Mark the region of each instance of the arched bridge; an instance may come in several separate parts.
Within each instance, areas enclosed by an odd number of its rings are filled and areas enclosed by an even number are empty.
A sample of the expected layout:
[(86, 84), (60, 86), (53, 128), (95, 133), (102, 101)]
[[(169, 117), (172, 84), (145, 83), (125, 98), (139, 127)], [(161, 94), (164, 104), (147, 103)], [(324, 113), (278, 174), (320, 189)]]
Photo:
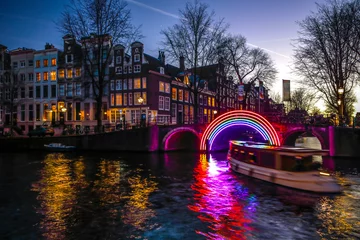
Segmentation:
[[(230, 139), (237, 139), (238, 134), (244, 131), (242, 127), (246, 126), (246, 129), (251, 129), (258, 133), (261, 138), (273, 145), (294, 145), (297, 138), (303, 134), (314, 136), (318, 138), (323, 149), (329, 149), (329, 127), (308, 126), (299, 124), (289, 124), (271, 123), (261, 115), (250, 111), (240, 110), (230, 111), (219, 116), (209, 124), (205, 125), (203, 124), (159, 126), (159, 146), (160, 150), (165, 151), (188, 149), (207, 151), (214, 151), (226, 148)], [(223, 137), (225, 132), (226, 134), (227, 139)]]

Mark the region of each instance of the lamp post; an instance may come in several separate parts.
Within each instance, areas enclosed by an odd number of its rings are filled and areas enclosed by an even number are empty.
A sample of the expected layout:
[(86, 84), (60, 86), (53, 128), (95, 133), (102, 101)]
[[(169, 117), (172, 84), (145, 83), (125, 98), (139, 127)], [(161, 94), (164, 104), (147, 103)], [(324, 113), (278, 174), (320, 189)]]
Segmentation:
[(138, 98), (138, 102), (140, 105), (140, 126), (142, 126), (142, 105), (144, 100), (141, 96)]
[(339, 98), (337, 102), (338, 103), (339, 111), (339, 125), (342, 125), (343, 113), (343, 100), (342, 100), (343, 98), (344, 88), (340, 87), (338, 89)]
[(213, 112), (214, 116), (214, 120), (216, 118), (217, 110), (215, 110)]

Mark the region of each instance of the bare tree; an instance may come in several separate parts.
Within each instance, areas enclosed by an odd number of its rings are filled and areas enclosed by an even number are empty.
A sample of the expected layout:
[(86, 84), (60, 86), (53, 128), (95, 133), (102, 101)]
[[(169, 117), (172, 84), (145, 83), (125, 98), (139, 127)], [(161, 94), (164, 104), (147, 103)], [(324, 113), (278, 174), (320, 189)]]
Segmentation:
[(195, 122), (198, 118), (198, 96), (204, 87), (201, 80), (201, 73), (199, 73), (199, 67), (215, 63), (218, 59), (216, 57), (216, 46), (219, 41), (228, 27), (223, 23), (223, 20), (217, 21), (213, 20), (215, 15), (214, 11), (209, 12), (208, 5), (196, 1), (193, 3), (188, 2), (183, 10), (180, 10), (180, 22), (169, 28), (160, 32), (164, 37), (163, 46), (173, 60), (177, 60), (181, 57), (185, 57), (185, 64), (191, 74), (190, 81), (185, 82), (191, 93), (194, 106), (194, 110)]
[(13, 135), (13, 131), (16, 121), (16, 116), (14, 119), (14, 115), (17, 116), (17, 108), (21, 102), (22, 102), (20, 97), (19, 99), (19, 91), (26, 86), (24, 82), (19, 80), (18, 77), (18, 73), (12, 69), (8, 69), (10, 70), (4, 72), (2, 77), (0, 77), (2, 81), (1, 83), (0, 81), (0, 105), (2, 105), (10, 114), (10, 119), (9, 123), (10, 127), (10, 133), (11, 137)]
[(306, 110), (304, 111), (309, 112), (313, 107), (317, 98), (316, 93), (305, 88), (301, 87), (294, 90), (291, 94), (291, 109)]
[(271, 92), (270, 95), (270, 97), (275, 104), (281, 104), (282, 102), (282, 98), (279, 92)]
[[(222, 40), (221, 45), (218, 46), (218, 50), (224, 59), (224, 63), (228, 65), (233, 73), (237, 78), (239, 84), (255, 85), (256, 81), (263, 81), (264, 85), (271, 86), (274, 82), (277, 71), (274, 66), (274, 64), (269, 55), (260, 48), (251, 48), (247, 46), (246, 42), (246, 38), (240, 35), (234, 35), (236, 36), (229, 35)], [(245, 87), (244, 92), (243, 109), (246, 109), (246, 101), (251, 90), (251, 87)]]
[(71, 34), (78, 41), (82, 43), (83, 50), (85, 74), (90, 78), (91, 82), (93, 96), (97, 104), (96, 114), (98, 130), (102, 125), (102, 102), (104, 94), (104, 90), (108, 85), (108, 68), (113, 60), (113, 48), (115, 44), (120, 44), (127, 46), (131, 42), (140, 37), (139, 28), (135, 28), (131, 23), (131, 18), (130, 11), (127, 7), (127, 2), (120, 0), (72, 0), (70, 4), (66, 7), (59, 25), (60, 30), (65, 34)]
[[(345, 108), (347, 103), (344, 104), (345, 100), (352, 91), (357, 81), (359, 81), (359, 62), (358, 62), (360, 50), (359, 38), (355, 33), (360, 24), (353, 24), (359, 16), (359, 11), (354, 11), (354, 4), (359, 1), (337, 1), (329, 1), (327, 5), (318, 5), (318, 11), (313, 13), (300, 23), (300, 36), (297, 40), (297, 45), (295, 51), (295, 68), (299, 74), (304, 77), (303, 83), (321, 93), (321, 96), (328, 108), (335, 110), (341, 115), (345, 114)], [(344, 89), (343, 93), (338, 89)]]

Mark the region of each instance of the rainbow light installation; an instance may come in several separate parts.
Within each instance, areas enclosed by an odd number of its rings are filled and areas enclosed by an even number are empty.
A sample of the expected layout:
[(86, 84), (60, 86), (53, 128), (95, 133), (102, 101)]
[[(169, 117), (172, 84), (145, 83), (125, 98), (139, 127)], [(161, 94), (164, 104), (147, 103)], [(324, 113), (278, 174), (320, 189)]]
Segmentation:
[[(244, 110), (233, 110), (235, 111), (228, 112), (221, 115), (214, 120), (210, 124), (206, 129), (202, 136), (200, 144), (200, 150), (204, 151), (206, 150), (211, 151), (213, 143), (216, 138), (221, 132), (230, 127), (241, 125), (247, 126), (252, 128), (261, 134), (260, 135), (265, 139), (263, 140), (268, 140), (271, 145), (280, 146), (280, 140), (278, 135), (276, 131), (272, 125), (265, 118), (259, 114), (250, 111)], [(209, 149), (206, 149), (206, 140), (209, 140)]]

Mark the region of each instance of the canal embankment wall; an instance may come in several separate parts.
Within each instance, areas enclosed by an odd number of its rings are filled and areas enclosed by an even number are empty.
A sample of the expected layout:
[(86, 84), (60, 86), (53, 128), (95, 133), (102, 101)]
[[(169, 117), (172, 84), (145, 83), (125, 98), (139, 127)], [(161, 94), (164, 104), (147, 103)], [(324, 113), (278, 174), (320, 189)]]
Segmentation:
[(0, 138), (0, 151), (18, 151), (41, 150), (45, 150), (44, 144), (55, 143), (60, 143), (71, 146), (76, 146), (77, 150), (120, 151), (127, 151), (150, 152), (156, 151), (159, 149), (158, 144), (158, 128), (156, 126), (148, 128), (141, 128), (124, 131), (116, 131), (107, 133), (83, 135), (43, 137), (28, 137)]
[(337, 157), (360, 157), (360, 128), (355, 128), (333, 127), (329, 127), (329, 146), (330, 156)]

